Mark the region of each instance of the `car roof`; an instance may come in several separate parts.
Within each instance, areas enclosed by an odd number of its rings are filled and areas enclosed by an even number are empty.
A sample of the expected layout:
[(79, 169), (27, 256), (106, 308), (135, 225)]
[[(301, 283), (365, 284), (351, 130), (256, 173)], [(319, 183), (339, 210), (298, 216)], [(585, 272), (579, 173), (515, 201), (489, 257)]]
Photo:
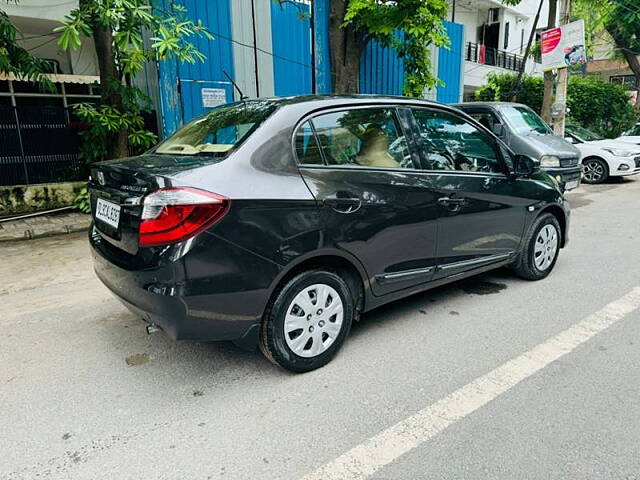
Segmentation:
[(521, 103), (511, 102), (497, 102), (499, 101), (491, 102), (478, 102), (472, 101), (474, 102), (470, 102), (450, 104), (451, 107), (464, 109), (462, 108), (484, 107), (507, 106), (527, 106)]
[(307, 106), (312, 109), (326, 107), (345, 105), (364, 104), (370, 103), (409, 104), (429, 106), (450, 107), (449, 105), (424, 99), (400, 96), (368, 94), (354, 94), (350, 95), (304, 95), (284, 97), (266, 97), (247, 99), (227, 105), (239, 105), (243, 103), (260, 103), (269, 104), (277, 107), (296, 106)]

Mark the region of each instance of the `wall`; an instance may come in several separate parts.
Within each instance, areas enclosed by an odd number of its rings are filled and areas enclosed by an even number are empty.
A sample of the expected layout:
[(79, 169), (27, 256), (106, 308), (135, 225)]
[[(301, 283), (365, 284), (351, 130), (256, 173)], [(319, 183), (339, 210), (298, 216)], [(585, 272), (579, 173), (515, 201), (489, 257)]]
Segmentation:
[(40, 211), (68, 206), (73, 204), (75, 196), (80, 190), (86, 186), (86, 182), (72, 182), (70, 183), (59, 183), (32, 185), (24, 186), (20, 185), (16, 186), (0, 187), (0, 216)]
[[(43, 58), (57, 60), (63, 73), (81, 75), (98, 75), (97, 60), (93, 40), (89, 37), (83, 37), (81, 48), (77, 50), (61, 51), (57, 44), (58, 35), (53, 33), (53, 29), (60, 25), (56, 20), (19, 16), (10, 16), (10, 20), (21, 32), (24, 38), (17, 40), (19, 44), (38, 57)], [(25, 8), (20, 13), (24, 14), (31, 13), (31, 9)]]
[(72, 0), (61, 1), (51, 0), (20, 0), (19, 3), (15, 3), (3, 2), (2, 9), (10, 16), (15, 16), (35, 18), (54, 21), (67, 15), (70, 11), (78, 6), (78, 0)]
[[(271, 52), (272, 47), (271, 24), (271, 6), (269, 2), (250, 0), (234, 0), (231, 5), (232, 32), (233, 38), (237, 43), (233, 42), (233, 54), (235, 75), (235, 80), (244, 94), (250, 97), (269, 97), (274, 95), (274, 85), (273, 62), (272, 57), (267, 52)], [(253, 45), (254, 39), (252, 21), (252, 1), (255, 9), (255, 16), (256, 46), (263, 51), (259, 51), (254, 55)], [(257, 75), (256, 72), (256, 55), (257, 57)]]
[[(464, 24), (464, 46), (469, 42), (478, 43), (478, 28), (487, 21), (489, 8), (500, 8), (500, 26), (498, 48), (502, 50), (523, 56), (535, 16), (540, 0), (522, 0), (517, 6), (507, 7), (498, 1), (488, 0), (458, 0), (455, 15), (456, 22)], [(501, 73), (515, 73), (514, 71), (492, 66), (483, 65), (473, 62), (465, 61), (464, 70), (464, 92), (470, 94), (478, 87), (486, 83), (487, 75), (492, 72)], [(531, 75), (541, 75), (540, 65), (530, 59), (526, 64), (525, 73)], [(548, 12), (548, 2), (544, 1), (537, 30), (546, 28)], [(505, 24), (509, 22), (509, 32), (507, 45), (505, 49), (505, 37), (506, 31)]]
[(463, 84), (462, 74), (464, 62), (464, 26), (458, 23), (444, 22), (445, 27), (449, 38), (449, 48), (439, 48), (437, 69), (434, 70), (444, 85), (437, 85), (437, 93), (436, 97), (437, 101), (444, 103), (455, 103), (462, 100)]

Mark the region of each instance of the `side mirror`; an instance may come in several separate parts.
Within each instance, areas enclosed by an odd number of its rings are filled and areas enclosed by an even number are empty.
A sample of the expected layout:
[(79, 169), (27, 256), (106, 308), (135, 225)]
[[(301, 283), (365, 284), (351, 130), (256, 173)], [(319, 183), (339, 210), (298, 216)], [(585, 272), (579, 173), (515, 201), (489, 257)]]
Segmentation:
[(514, 163), (515, 171), (516, 176), (524, 176), (528, 177), (540, 171), (540, 161), (536, 159), (530, 157), (526, 155), (516, 155)]
[(575, 139), (573, 137), (569, 136), (565, 136), (564, 140), (565, 139), (568, 143), (574, 144), (577, 143)]
[(492, 128), (493, 133), (497, 136), (501, 138), (504, 134), (504, 127), (502, 124), (498, 123), (493, 123)]

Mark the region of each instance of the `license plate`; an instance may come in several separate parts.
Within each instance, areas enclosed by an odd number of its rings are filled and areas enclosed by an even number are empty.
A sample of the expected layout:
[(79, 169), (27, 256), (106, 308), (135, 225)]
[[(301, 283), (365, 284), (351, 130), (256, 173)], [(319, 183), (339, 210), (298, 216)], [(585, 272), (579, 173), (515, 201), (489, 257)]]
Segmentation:
[(98, 197), (96, 205), (95, 218), (100, 221), (105, 223), (116, 229), (117, 229), (119, 225), (120, 211), (120, 206), (112, 202), (99, 198)]
[(579, 184), (578, 180), (574, 180), (566, 182), (565, 186), (565, 190), (569, 190), (577, 188)]

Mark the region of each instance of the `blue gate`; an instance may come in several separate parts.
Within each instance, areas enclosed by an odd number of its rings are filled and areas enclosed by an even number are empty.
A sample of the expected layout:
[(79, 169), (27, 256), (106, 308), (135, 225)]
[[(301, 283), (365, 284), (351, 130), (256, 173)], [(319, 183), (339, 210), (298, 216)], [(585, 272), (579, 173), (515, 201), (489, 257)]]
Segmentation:
[[(169, 135), (183, 124), (207, 111), (215, 102), (224, 96), (224, 102), (233, 102), (233, 88), (224, 72), (234, 79), (232, 47), (230, 0), (185, 0), (181, 3), (186, 7), (188, 18), (196, 22), (200, 19), (205, 27), (211, 32), (215, 39), (199, 38), (190, 38), (196, 48), (206, 56), (205, 62), (185, 63), (172, 59), (159, 61), (160, 93), (163, 117), (163, 132), (165, 136)], [(171, 0), (153, 0), (153, 7), (166, 14), (171, 14)]]
[(275, 96), (287, 96), (312, 93), (312, 62), (311, 45), (310, 6), (307, 2), (272, 2), (271, 7), (272, 42)]
[(399, 57), (394, 49), (384, 47), (374, 41), (370, 41), (361, 56), (360, 63), (360, 93), (369, 94), (402, 95), (404, 83), (404, 61)]
[(450, 49), (438, 48), (438, 78), (443, 81), (444, 85), (437, 87), (437, 101), (444, 103), (454, 103), (462, 101), (462, 91), (461, 86), (463, 62), (463, 45), (464, 29), (462, 24), (445, 21), (444, 23), (447, 34), (450, 40)]

